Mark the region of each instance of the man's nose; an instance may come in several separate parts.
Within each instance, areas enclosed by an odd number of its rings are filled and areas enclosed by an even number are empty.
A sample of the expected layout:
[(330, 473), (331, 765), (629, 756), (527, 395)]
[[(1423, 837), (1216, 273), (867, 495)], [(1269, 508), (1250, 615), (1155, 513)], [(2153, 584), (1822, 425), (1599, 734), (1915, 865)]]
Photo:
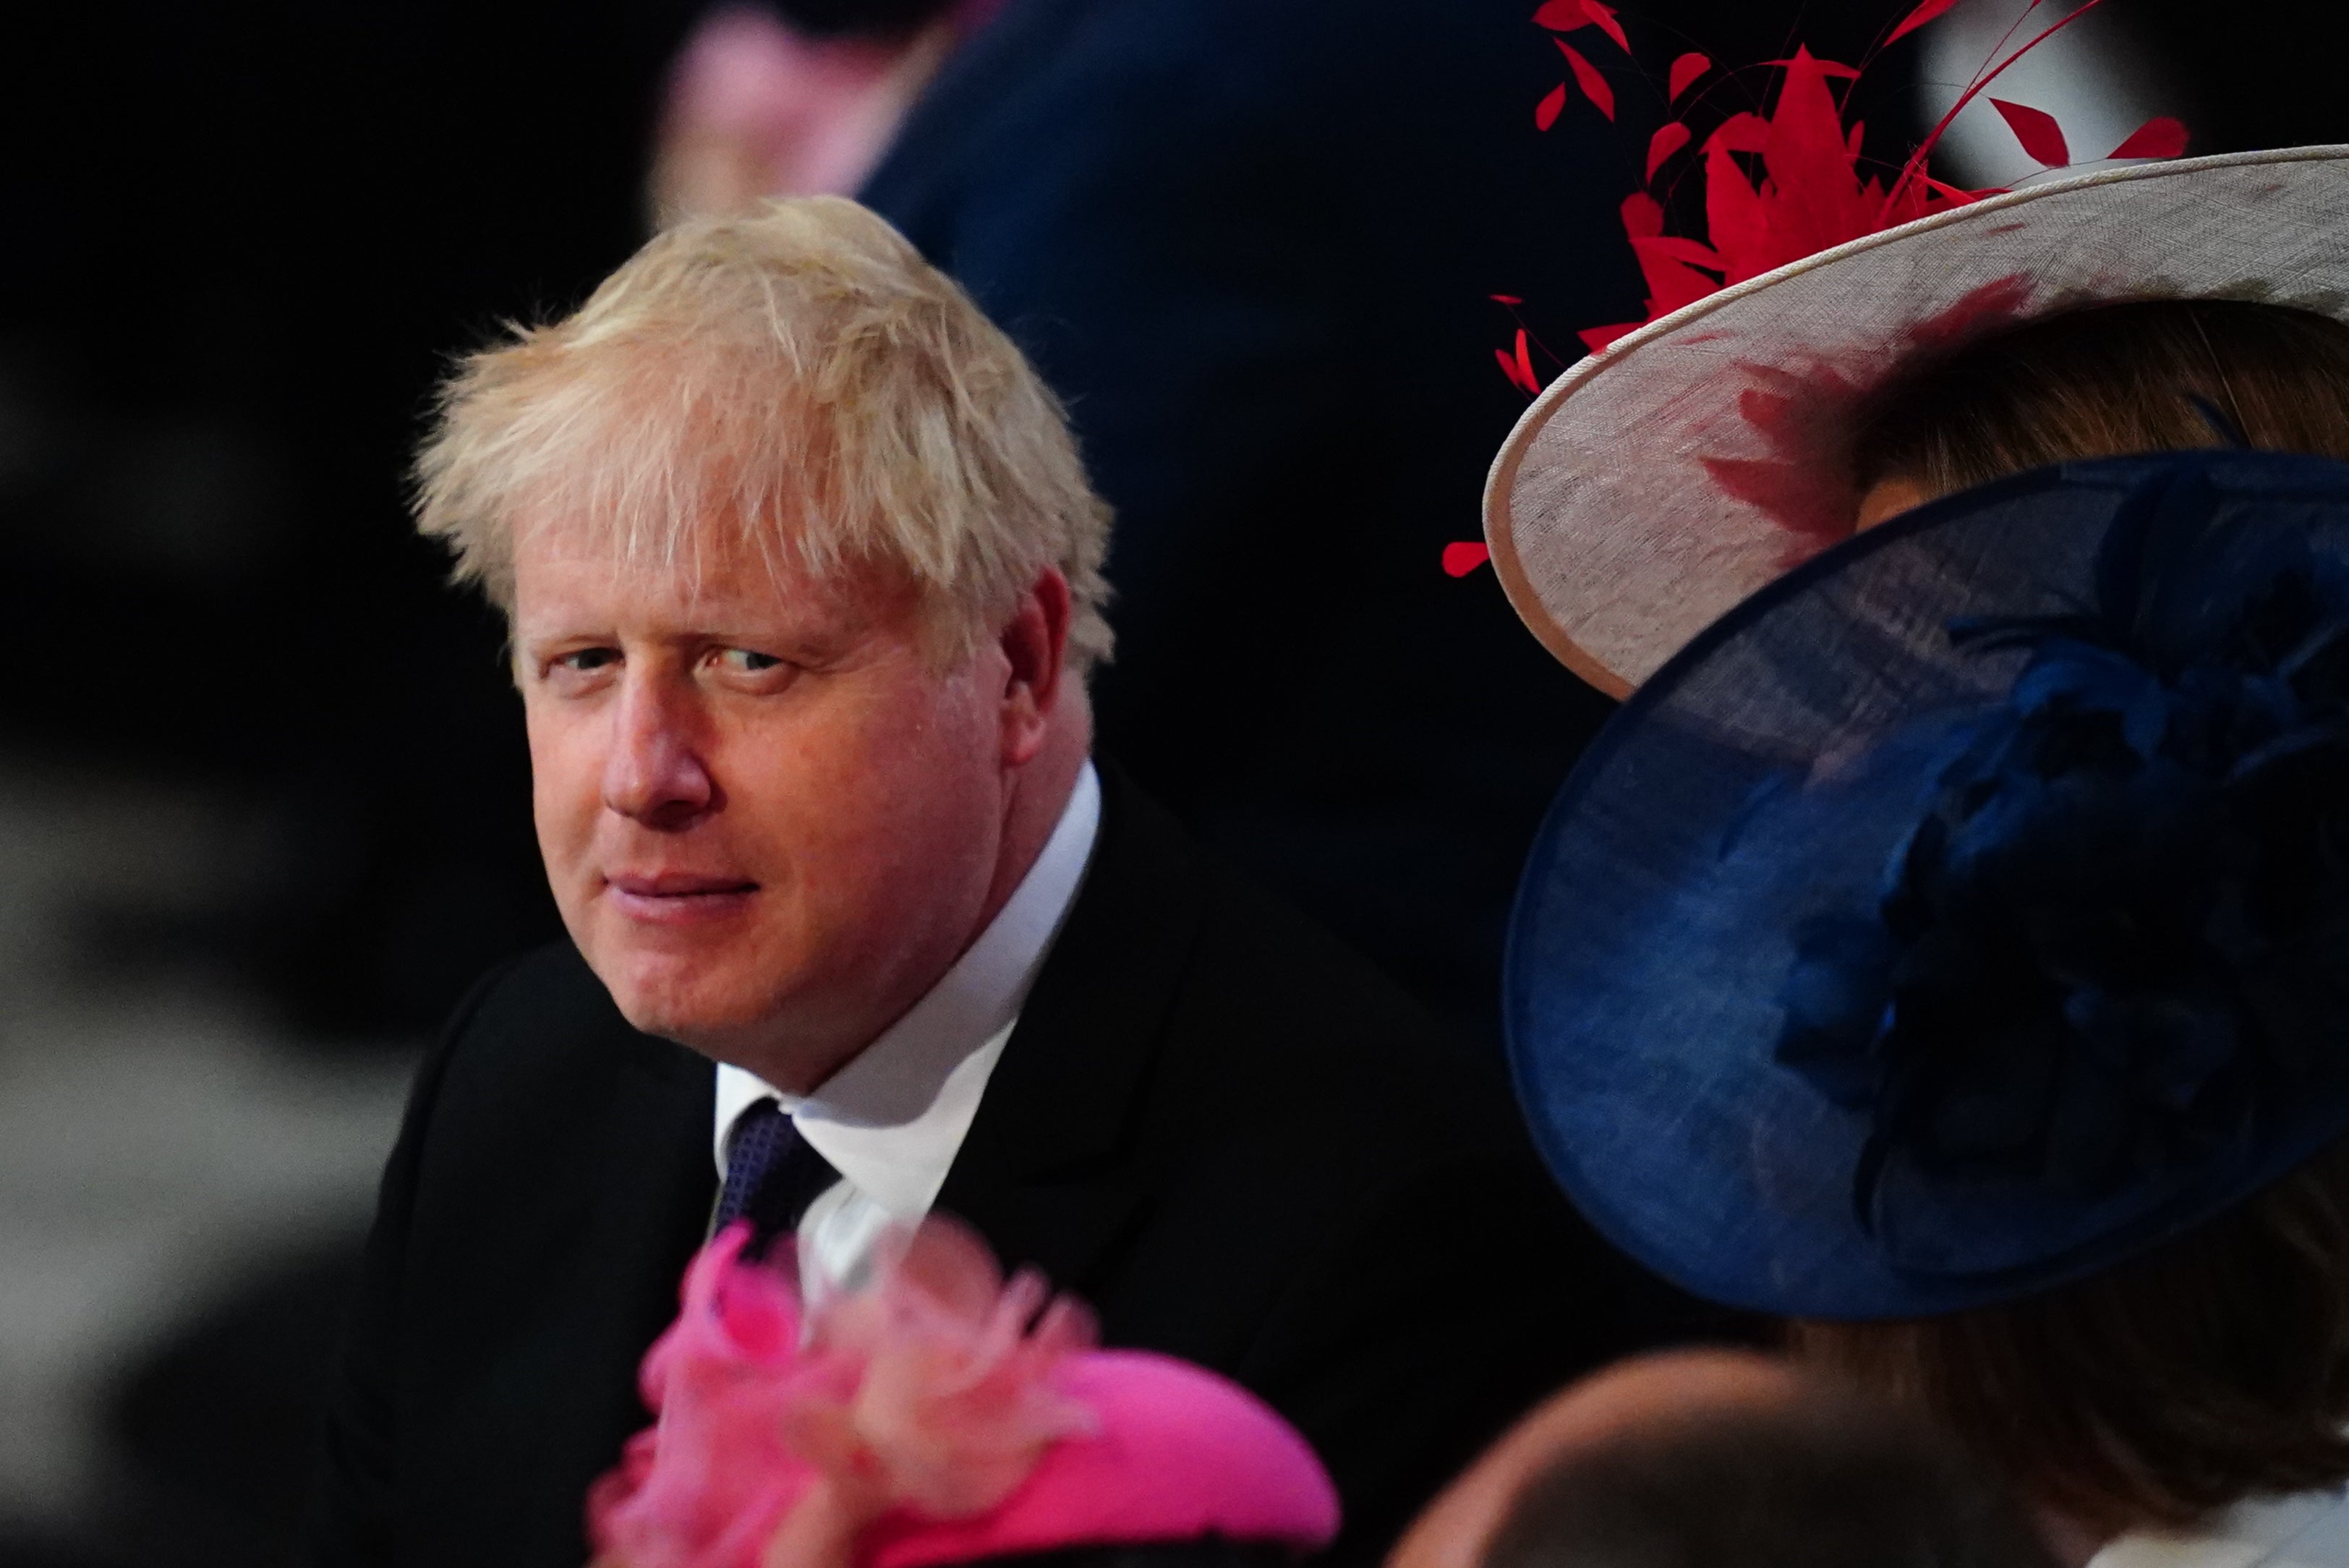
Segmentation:
[(656, 830), (671, 831), (684, 829), (717, 806), (719, 794), (703, 758), (700, 737), (690, 701), (654, 680), (631, 681), (623, 690), (603, 783), (603, 802), (608, 809)]

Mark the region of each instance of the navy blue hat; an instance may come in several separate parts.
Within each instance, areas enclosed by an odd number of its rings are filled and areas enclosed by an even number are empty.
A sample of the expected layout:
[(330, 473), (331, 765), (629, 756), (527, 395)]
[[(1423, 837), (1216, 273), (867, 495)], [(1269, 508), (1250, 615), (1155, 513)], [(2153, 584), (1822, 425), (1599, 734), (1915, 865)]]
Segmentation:
[(2229, 451), (2074, 462), (1947, 498), (1861, 535), (1765, 588), (1698, 638), (1630, 699), (1566, 784), (1537, 839), (1513, 917), (1505, 1007), (1518, 1093), (1551, 1168), (1595, 1224), (1628, 1251), (1700, 1295), (1763, 1312), (1846, 1320), (1930, 1314), (2013, 1298), (2095, 1272), (2229, 1209), (2349, 1129), (2349, 464)]

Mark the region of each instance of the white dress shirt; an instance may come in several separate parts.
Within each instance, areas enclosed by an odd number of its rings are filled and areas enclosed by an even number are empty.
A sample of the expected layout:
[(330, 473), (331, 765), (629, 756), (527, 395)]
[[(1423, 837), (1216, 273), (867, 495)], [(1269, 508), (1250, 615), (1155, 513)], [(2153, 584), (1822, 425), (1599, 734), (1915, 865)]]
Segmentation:
[(2349, 1496), (2338, 1490), (2248, 1501), (2196, 1527), (2178, 1532), (2135, 1532), (2117, 1538), (2092, 1557), (2086, 1568), (2349, 1568)]
[(1087, 762), (1047, 844), (1001, 910), (936, 985), (876, 1039), (806, 1097), (784, 1094), (742, 1068), (720, 1064), (715, 1080), (714, 1154), (722, 1184), (734, 1127), (742, 1114), (761, 1101), (773, 1100), (790, 1116), (800, 1134), (843, 1179), (814, 1200), (802, 1220), (798, 1239), (802, 1280), (810, 1289), (854, 1284), (878, 1236), (892, 1223), (919, 1220), (936, 1199), (969, 1127), (1028, 994), (1083, 879), (1098, 832), (1101, 794), (1097, 774)]

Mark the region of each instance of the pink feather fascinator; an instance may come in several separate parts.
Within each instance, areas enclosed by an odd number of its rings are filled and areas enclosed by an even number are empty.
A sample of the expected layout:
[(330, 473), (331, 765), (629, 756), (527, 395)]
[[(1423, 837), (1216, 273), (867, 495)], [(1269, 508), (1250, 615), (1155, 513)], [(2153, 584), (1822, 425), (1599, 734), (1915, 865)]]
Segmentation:
[(1339, 1505), (1327, 1475), (1303, 1438), (1251, 1394), (1209, 1371), (1161, 1355), (1096, 1349), (1090, 1314), (1027, 1270), (1005, 1282), (985, 1245), (963, 1227), (934, 1218), (885, 1245), (868, 1288), (824, 1296), (809, 1309), (787, 1270), (746, 1258), (743, 1227), (716, 1237), (688, 1269), (678, 1319), (646, 1356), (641, 1386), (656, 1418), (589, 1495), (589, 1527), (598, 1563), (615, 1568), (908, 1568), (1081, 1545), (1179, 1541), (1212, 1535), (1315, 1550), (1335, 1536)]

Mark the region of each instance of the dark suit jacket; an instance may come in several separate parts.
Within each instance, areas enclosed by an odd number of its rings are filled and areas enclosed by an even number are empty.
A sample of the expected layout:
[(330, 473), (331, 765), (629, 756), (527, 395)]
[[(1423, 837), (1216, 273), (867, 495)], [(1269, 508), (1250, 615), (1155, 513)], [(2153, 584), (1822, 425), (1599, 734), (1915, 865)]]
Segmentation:
[[(1098, 1308), (1107, 1343), (1159, 1348), (1227, 1372), (1286, 1411), (1322, 1452), (1348, 1509), (1347, 1558), (1368, 1563), (1433, 1490), (1526, 1404), (1581, 1368), (1680, 1329), (1678, 1301), (1609, 1253), (1573, 1217), (1531, 1157), (1505, 1090), (1402, 995), (1324, 933), (1204, 857), (1160, 809), (1109, 771), (1102, 836), (1086, 882), (1006, 1049), (938, 1204), (975, 1223), (1009, 1262), (1031, 1262)], [(427, 1064), (387, 1173), (346, 1366), (334, 1404), (310, 1563), (449, 1568), (580, 1568), (582, 1495), (646, 1417), (633, 1386), (637, 1359), (673, 1314), (678, 1275), (702, 1237), (713, 1194), (710, 1063), (628, 1027), (576, 953), (565, 946), (528, 956), (481, 986)]]
[(1103, 745), (1217, 850), (1259, 876), (1444, 1013), (1493, 1036), (1502, 929), (1516, 877), (1541, 812), (1608, 704), (1546, 655), (1509, 610), (1489, 570), (1455, 581), (1439, 568), (1445, 543), (1481, 537), (1479, 497), (1487, 465), (1527, 400), (1499, 374), (1492, 352), (1512, 343), (1516, 318), (1489, 295), (1522, 296), (1537, 345), (1578, 356), (1578, 327), (1638, 318), (1643, 292), (1617, 212), (1638, 181), (1657, 95), (1593, 29), (1575, 40), (1618, 79), (1622, 123), (1610, 126), (1580, 94), (1549, 132), (1536, 129), (1534, 107), (1567, 73), (1526, 0), (1361, 0), (1339, 9), (1301, 0), (1012, 0), (948, 62), (861, 192), (1018, 339), (1068, 405), (1095, 484), (1119, 514), (1109, 560), (1119, 653), (1095, 682)]

